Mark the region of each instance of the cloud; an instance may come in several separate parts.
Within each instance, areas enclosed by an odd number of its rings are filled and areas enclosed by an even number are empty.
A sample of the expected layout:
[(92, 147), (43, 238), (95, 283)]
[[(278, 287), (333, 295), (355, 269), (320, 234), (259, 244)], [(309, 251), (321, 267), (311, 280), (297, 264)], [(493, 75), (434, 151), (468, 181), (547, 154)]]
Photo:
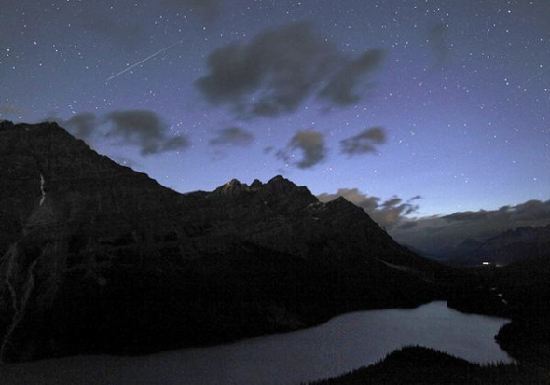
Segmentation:
[(354, 92), (355, 86), (360, 83), (362, 77), (367, 74), (377, 69), (381, 64), (384, 52), (380, 49), (374, 49), (369, 51), (364, 52), (360, 57), (345, 64), (333, 75), (329, 82), (318, 94), (319, 98), (327, 100), (337, 105), (343, 106), (356, 103), (361, 99), (361, 95)]
[(496, 210), (482, 210), (475, 212), (459, 212), (447, 215), (406, 219), (402, 225), (392, 230), (391, 235), (399, 242), (410, 245), (416, 248), (432, 254), (441, 255), (451, 255), (459, 244), (468, 238), (477, 240), (484, 241), (505, 231), (519, 227), (538, 227), (550, 224), (550, 201), (531, 200), (512, 206), (503, 206)]
[[(323, 134), (321, 132), (309, 130), (308, 131), (300, 130), (294, 136), (284, 149), (277, 151), (277, 157), (287, 162), (293, 163), (297, 168), (306, 169), (311, 168), (325, 159), (327, 151), (325, 147)], [(293, 154), (296, 150), (301, 151), (302, 157), (299, 161), (293, 162), (294, 154)]]
[(448, 25), (445, 23), (438, 23), (428, 30), (428, 40), (431, 46), (431, 48), (434, 54), (434, 59), (433, 68), (437, 69), (443, 67), (448, 63), (450, 55), (450, 47), (448, 41)]
[(402, 224), (398, 226), (398, 229), (403, 230), (411, 229), (416, 227), (418, 224), (417, 222), (411, 221)]
[(193, 11), (196, 11), (197, 13), (204, 21), (211, 22), (215, 21), (219, 17), (222, 7), (222, 0), (164, 0), (164, 4), (169, 7), (177, 9), (180, 8), (187, 8)]
[(412, 200), (420, 199), (420, 197), (415, 197), (406, 201), (398, 197), (394, 197), (384, 201), (377, 197), (368, 196), (356, 188), (339, 188), (335, 194), (324, 193), (317, 196), (320, 201), (325, 202), (341, 197), (362, 208), (379, 226), (390, 229), (398, 225), (404, 220), (406, 216), (419, 210), (417, 205), (412, 204)]
[(374, 152), (377, 150), (375, 145), (386, 143), (386, 133), (384, 128), (380, 127), (372, 127), (364, 130), (360, 133), (351, 137), (340, 141), (341, 152), (351, 156)]
[(444, 219), (450, 222), (456, 221), (460, 222), (461, 221), (474, 221), (483, 220), (488, 218), (488, 215), (486, 211), (480, 210), (482, 211), (476, 212), (463, 212), (455, 213), (441, 217)]
[(166, 139), (162, 144), (163, 145), (159, 146), (161, 150), (160, 152), (166, 152), (180, 150), (185, 148), (189, 146), (190, 143), (186, 137), (179, 135), (181, 136), (175, 136), (171, 138)]
[(23, 112), (22, 109), (16, 106), (8, 105), (0, 105), (0, 116), (7, 115), (13, 116), (18, 115), (19, 115)]
[(94, 132), (98, 124), (98, 120), (96, 116), (91, 113), (83, 113), (75, 115), (66, 121), (61, 121), (60, 124), (62, 125), (74, 135), (79, 138), (84, 140), (90, 138)]
[(218, 132), (215, 138), (211, 139), (209, 143), (212, 145), (225, 145), (246, 146), (252, 144), (254, 138), (253, 134), (239, 127), (232, 127), (216, 131)]
[(166, 137), (167, 125), (155, 112), (147, 110), (121, 110), (111, 112), (104, 116), (104, 120), (112, 124), (111, 129), (107, 132), (107, 136), (111, 136), (121, 138), (127, 143), (141, 147), (141, 153), (143, 156), (161, 152), (177, 150), (187, 147), (188, 143), (184, 137), (178, 136), (170, 138)]
[(356, 90), (379, 65), (382, 57), (382, 51), (378, 49), (367, 51), (354, 60), (343, 55), (331, 44), (315, 31), (312, 24), (301, 21), (259, 33), (249, 44), (232, 44), (215, 50), (207, 57), (208, 74), (198, 79), (195, 84), (208, 102), (215, 106), (227, 105), (238, 118), (265, 117), (274, 117), (295, 112), (308, 98), (315, 96), (319, 99), (337, 106), (342, 106), (355, 103), (362, 97)]
[(47, 118), (51, 121), (55, 121), (70, 132), (76, 137), (83, 140), (90, 140), (100, 137), (111, 137), (121, 140), (122, 144), (138, 146), (143, 156), (164, 152), (168, 152), (183, 149), (189, 146), (189, 140), (184, 135), (169, 135), (168, 125), (154, 112), (147, 110), (115, 110), (103, 116), (99, 117), (92, 113), (87, 112), (75, 115), (67, 120), (56, 118)]

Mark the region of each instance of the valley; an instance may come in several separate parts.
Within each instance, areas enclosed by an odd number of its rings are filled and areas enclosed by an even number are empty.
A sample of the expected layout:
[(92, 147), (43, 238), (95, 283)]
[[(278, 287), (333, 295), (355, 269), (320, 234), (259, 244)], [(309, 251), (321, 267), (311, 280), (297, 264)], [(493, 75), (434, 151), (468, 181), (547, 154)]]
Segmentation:
[(1, 358), (6, 365), (81, 355), (141, 356), (169, 350), (204, 348), (260, 336), (311, 328), (342, 314), (371, 309), (414, 309), (434, 301), (447, 301), (449, 308), (465, 312), (509, 318), (513, 321), (502, 327), (496, 338), (503, 351), (535, 372), (548, 370), (550, 340), (547, 326), (550, 312), (549, 260), (545, 255), (516, 262), (501, 268), (460, 269), (421, 257), (395, 241), (360, 208), (342, 198), (322, 203), (308, 190), (279, 175), (264, 183), (256, 179), (250, 186), (234, 179), (210, 192), (200, 191), (180, 194), (95, 152), (54, 123), (16, 125), (5, 121), (0, 124), (0, 214), (3, 220), (0, 226), (0, 329), (2, 337)]

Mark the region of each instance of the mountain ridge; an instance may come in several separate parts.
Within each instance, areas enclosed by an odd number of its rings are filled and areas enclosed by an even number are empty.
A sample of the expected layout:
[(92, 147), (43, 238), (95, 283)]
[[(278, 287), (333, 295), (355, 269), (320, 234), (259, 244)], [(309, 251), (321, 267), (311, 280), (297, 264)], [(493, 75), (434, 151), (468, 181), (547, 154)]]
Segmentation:
[(494, 237), (491, 238), (484, 242), (478, 242), (477, 246), (463, 255), (451, 259), (450, 263), (457, 266), (471, 267), (476, 266), (481, 266), (484, 262), (500, 266), (508, 265), (523, 260), (537, 258), (550, 257), (550, 225), (539, 227), (519, 227), (507, 230)]
[(411, 307), (442, 296), (450, 270), (418, 256), (397, 244), (362, 209), (343, 199), (322, 203), (307, 190), (278, 175), (265, 183), (256, 180), (249, 186), (234, 179), (210, 192), (201, 191), (181, 194), (160, 185), (145, 174), (135, 172), (95, 152), (54, 123), (32, 125), (1, 122), (0, 127), (0, 160), (4, 166), (0, 172), (0, 216), (4, 219), (0, 234), (0, 332), (2, 339), (0, 358), (8, 363), (83, 353), (139, 354), (173, 348), (224, 342), (244, 337), (294, 329), (318, 323), (342, 312), (367, 308), (394, 307)]

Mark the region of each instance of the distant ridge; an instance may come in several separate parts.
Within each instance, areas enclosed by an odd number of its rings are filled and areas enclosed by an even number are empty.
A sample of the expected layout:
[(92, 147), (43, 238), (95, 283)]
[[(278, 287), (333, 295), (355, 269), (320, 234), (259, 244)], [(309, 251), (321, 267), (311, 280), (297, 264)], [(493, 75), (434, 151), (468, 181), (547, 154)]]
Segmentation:
[(511, 264), (522, 260), (536, 258), (550, 258), (550, 225), (543, 227), (519, 227), (515, 229), (508, 230), (484, 242), (478, 242), (466, 253), (451, 260), (451, 264), (459, 266), (468, 267), (481, 266), (488, 263), (492, 265), (503, 266)]

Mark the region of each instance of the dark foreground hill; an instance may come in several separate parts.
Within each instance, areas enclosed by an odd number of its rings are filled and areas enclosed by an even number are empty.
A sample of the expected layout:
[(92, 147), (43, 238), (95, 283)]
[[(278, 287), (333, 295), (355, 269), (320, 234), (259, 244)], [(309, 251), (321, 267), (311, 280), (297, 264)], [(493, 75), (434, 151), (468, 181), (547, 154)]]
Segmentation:
[(517, 360), (534, 363), (545, 368), (550, 376), (550, 258), (544, 257), (524, 260), (513, 264), (498, 271), (494, 280), (495, 284), (502, 293), (504, 299), (508, 302), (510, 309), (511, 323), (504, 325), (497, 336), (497, 340), (502, 348)]
[(160, 185), (143, 173), (137, 173), (98, 154), (54, 123), (14, 125), (5, 121), (0, 123), (0, 312), (1, 359), (7, 363), (84, 353), (137, 354), (187, 346), (219, 343), (244, 337), (305, 327), (323, 321), (336, 314), (357, 309), (391, 307), (411, 307), (441, 297), (457, 273), (420, 257), (397, 244), (359, 208), (343, 199), (321, 204), (305, 187), (299, 187), (279, 176), (264, 184), (256, 180), (249, 186), (233, 180), (211, 192), (177, 193)]
[(481, 384), (508, 385), (531, 384), (550, 384), (550, 378), (543, 371), (522, 365), (508, 364), (478, 365), (432, 349), (417, 347), (407, 347), (391, 353), (379, 363), (353, 371), (340, 377), (315, 382), (314, 385), (327, 385), (394, 384)]
[(541, 367), (550, 375), (550, 258), (546, 257), (525, 259), (500, 268), (493, 266), (471, 269), (469, 289), (464, 286), (464, 290), (456, 290), (453, 296), (448, 298), (448, 306), (463, 312), (502, 316), (511, 318), (511, 322), (504, 325), (496, 336), (497, 342), (509, 355), (520, 362)]

